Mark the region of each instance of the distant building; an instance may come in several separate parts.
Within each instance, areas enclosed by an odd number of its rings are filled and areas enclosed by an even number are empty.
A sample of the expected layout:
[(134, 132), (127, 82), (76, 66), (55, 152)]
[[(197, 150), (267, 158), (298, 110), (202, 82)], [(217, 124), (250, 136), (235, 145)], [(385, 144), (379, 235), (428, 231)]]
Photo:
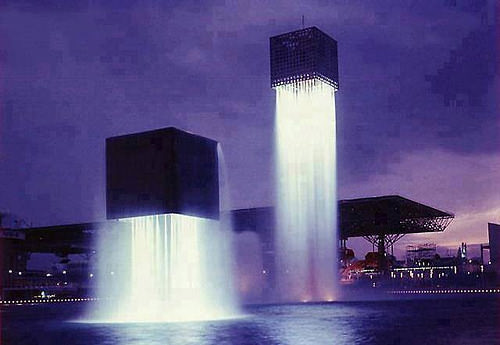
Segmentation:
[(408, 265), (414, 264), (416, 261), (423, 260), (428, 259), (426, 260), (431, 260), (435, 258), (436, 254), (436, 243), (424, 243), (426, 244), (414, 245), (408, 245), (406, 248), (406, 261)]
[(1, 253), (0, 262), (2, 269), (2, 276), (5, 282), (9, 275), (17, 274), (26, 270), (26, 266), (28, 254), (24, 252), (23, 247), (25, 238), (24, 233), (18, 230), (0, 228)]
[(490, 259), (491, 265), (494, 270), (500, 275), (500, 224), (488, 223), (488, 235), (489, 239)]
[(462, 262), (466, 262), (468, 257), (467, 252), (467, 244), (465, 243), (461, 243), (461, 246), (458, 248), (457, 253), (457, 258), (459, 258)]
[(1, 228), (0, 226), (0, 273), (1, 271), (0, 280), (0, 286), (4, 287), (12, 284), (14, 280), (18, 279), (26, 270), (27, 262), (29, 255), (24, 250), (24, 245), (25, 237), (24, 233), (20, 230)]

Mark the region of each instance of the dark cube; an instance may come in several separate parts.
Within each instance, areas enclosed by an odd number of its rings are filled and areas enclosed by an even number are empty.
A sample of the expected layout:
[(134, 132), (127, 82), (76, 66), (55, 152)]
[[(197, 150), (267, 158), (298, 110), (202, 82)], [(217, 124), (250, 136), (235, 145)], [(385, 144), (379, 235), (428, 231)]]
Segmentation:
[(277, 86), (309, 79), (319, 79), (329, 84), (337, 90), (339, 84), (338, 69), (337, 42), (332, 38), (315, 27), (311, 27), (304, 29), (275, 36), (270, 38), (270, 53), (271, 85), (273, 88)]
[(217, 142), (203, 137), (192, 134), (171, 127), (163, 129), (109, 138), (106, 139), (106, 180), (107, 202), (107, 218), (112, 219), (171, 213), (218, 219), (219, 215), (219, 194)]

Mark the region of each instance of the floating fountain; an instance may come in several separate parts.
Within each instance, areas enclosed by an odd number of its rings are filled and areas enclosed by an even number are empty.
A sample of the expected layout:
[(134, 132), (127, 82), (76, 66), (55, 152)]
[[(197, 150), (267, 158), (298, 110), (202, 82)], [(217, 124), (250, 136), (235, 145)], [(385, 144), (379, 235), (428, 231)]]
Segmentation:
[(307, 301), (332, 301), (336, 298), (337, 276), (337, 236), (336, 223), (337, 219), (336, 176), (336, 133), (335, 92), (338, 88), (337, 51), (337, 42), (316, 28), (312, 27), (270, 38), (271, 52), (271, 83), (276, 92), (276, 121), (275, 126), (277, 167), (276, 172), (277, 182), (277, 228), (275, 240), (277, 289), (278, 299), (286, 302)]
[(232, 285), (230, 251), (230, 231), (219, 218), (219, 184), (217, 142), (172, 128), (159, 130), (110, 138), (106, 142), (107, 178), (107, 217), (114, 220), (109, 228), (102, 232), (99, 245), (100, 257), (98, 271), (100, 302), (92, 317), (97, 320), (109, 322), (165, 322), (215, 319), (231, 317), (237, 313)]

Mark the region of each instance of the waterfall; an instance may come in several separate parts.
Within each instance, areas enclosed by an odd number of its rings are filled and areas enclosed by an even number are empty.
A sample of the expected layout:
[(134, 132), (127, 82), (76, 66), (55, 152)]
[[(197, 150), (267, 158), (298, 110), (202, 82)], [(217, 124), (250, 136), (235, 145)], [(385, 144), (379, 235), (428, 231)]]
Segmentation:
[(276, 239), (277, 285), (279, 297), (283, 301), (330, 301), (335, 299), (337, 282), (337, 229), (336, 166), (336, 136), (335, 89), (324, 82), (314, 79), (282, 85), (276, 88), (276, 129), (277, 168), (276, 172), (277, 194), (277, 226)]

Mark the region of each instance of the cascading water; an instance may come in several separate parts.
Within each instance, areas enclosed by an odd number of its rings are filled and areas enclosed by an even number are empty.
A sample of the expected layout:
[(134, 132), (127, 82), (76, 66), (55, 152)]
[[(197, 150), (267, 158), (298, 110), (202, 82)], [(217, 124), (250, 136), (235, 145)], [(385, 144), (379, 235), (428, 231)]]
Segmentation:
[(97, 277), (100, 301), (89, 317), (94, 321), (101, 322), (168, 322), (219, 319), (233, 317), (238, 314), (232, 283), (232, 276), (230, 239), (231, 233), (226, 221), (220, 221), (178, 214), (163, 214), (123, 219), (113, 222), (114, 226), (110, 226), (102, 231), (98, 248), (99, 254)]
[(337, 218), (336, 185), (336, 135), (335, 92), (334, 88), (319, 80), (314, 79), (276, 86), (276, 136), (277, 158), (277, 231), (276, 235), (277, 283), (279, 298), (283, 301), (330, 301), (335, 299), (337, 282), (337, 247), (336, 222)]

